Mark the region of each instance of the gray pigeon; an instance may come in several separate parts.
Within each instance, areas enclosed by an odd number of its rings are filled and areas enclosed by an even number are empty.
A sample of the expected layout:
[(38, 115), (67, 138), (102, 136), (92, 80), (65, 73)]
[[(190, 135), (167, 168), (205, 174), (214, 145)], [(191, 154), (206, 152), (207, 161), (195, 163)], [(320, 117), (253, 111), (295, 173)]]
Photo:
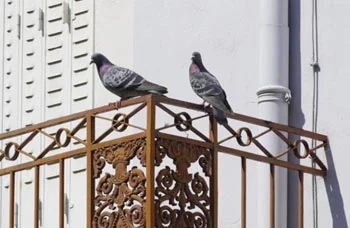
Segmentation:
[(192, 55), (192, 62), (189, 69), (189, 73), (190, 83), (194, 92), (206, 102), (212, 105), (213, 109), (213, 114), (218, 123), (222, 125), (228, 125), (227, 119), (225, 113), (233, 113), (232, 109), (227, 101), (225, 92), (221, 86), (218, 80), (204, 67), (200, 53), (194, 52)]
[[(103, 55), (99, 53), (96, 53), (91, 56), (91, 60), (90, 64), (95, 63), (97, 67), (98, 73), (102, 83), (108, 90), (118, 96), (123, 100), (134, 97), (138, 96), (142, 96), (148, 94), (157, 94), (162, 95), (168, 93), (167, 88), (153, 83), (146, 80), (143, 77), (129, 69), (117, 66), (113, 64)], [(120, 100), (117, 104), (117, 108), (120, 104)]]

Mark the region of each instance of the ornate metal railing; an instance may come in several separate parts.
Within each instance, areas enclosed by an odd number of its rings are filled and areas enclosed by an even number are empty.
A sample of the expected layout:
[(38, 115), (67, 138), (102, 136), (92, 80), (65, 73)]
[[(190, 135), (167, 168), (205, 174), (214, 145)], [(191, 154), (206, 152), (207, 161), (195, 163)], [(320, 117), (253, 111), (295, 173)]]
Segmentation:
[[(0, 151), (0, 161), (2, 165), (0, 176), (9, 175), (9, 225), (14, 228), (15, 173), (27, 169), (34, 168), (34, 227), (39, 228), (39, 212), (40, 167), (50, 163), (57, 163), (59, 167), (59, 187), (58, 191), (59, 217), (59, 227), (64, 227), (64, 200), (65, 160), (77, 156), (86, 156), (87, 185), (86, 189), (88, 198), (86, 213), (88, 227), (217, 227), (217, 181), (218, 151), (241, 158), (241, 226), (246, 227), (246, 159), (269, 164), (273, 171), (275, 166), (299, 171), (299, 226), (303, 225), (303, 173), (326, 176), (326, 167), (317, 155), (316, 151), (327, 146), (327, 136), (239, 114), (229, 115), (229, 126), (218, 128), (215, 122), (210, 115), (210, 110), (200, 105), (159, 96), (150, 95), (121, 102), (121, 107), (118, 111), (112, 106), (105, 106), (55, 119), (9, 132), (0, 134), (0, 141), (3, 147)], [(263, 137), (272, 134), (287, 146), (285, 151), (270, 151), (264, 144)], [(311, 158), (317, 166), (300, 165), (299, 159)], [(294, 154), (296, 159), (292, 162), (281, 158), (288, 154)], [(294, 135), (299, 139), (292, 141), (285, 134)], [(270, 193), (272, 205), (274, 205), (274, 195)], [(310, 149), (311, 140), (317, 143)], [(274, 193), (274, 184), (271, 184), (271, 192)], [(274, 180), (274, 171), (270, 180)], [(273, 220), (274, 210), (271, 210)]]

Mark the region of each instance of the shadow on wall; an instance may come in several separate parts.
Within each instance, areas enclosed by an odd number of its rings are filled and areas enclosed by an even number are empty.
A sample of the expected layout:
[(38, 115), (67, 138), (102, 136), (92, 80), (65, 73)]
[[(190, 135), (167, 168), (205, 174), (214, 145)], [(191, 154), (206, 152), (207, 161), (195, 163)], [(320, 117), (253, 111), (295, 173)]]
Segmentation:
[[(289, 108), (289, 125), (294, 127), (303, 128), (305, 121), (305, 117), (302, 111), (301, 106), (302, 93), (301, 88), (302, 83), (301, 76), (301, 58), (300, 35), (300, 0), (289, 1), (289, 27), (290, 31), (289, 50), (289, 87), (291, 91), (292, 95), (291, 102)], [(297, 223), (298, 219), (297, 212), (298, 208), (296, 203), (298, 198), (297, 190), (298, 182), (298, 172), (288, 170), (288, 208), (287, 227), (292, 228), (299, 226)], [(288, 160), (298, 165), (299, 161), (295, 156), (291, 154), (288, 155)], [(290, 135), (289, 139), (293, 141), (301, 138), (294, 135)]]
[(289, 55), (289, 87), (291, 91), (292, 95), (291, 103), (289, 109), (289, 125), (300, 128), (304, 128), (303, 127), (305, 123), (305, 118), (304, 114), (301, 109), (302, 95), (301, 87), (302, 83), (301, 76), (301, 58), (300, 35), (300, 0), (294, 0), (289, 2), (289, 26), (290, 30)]
[(334, 228), (346, 228), (349, 226), (348, 225), (345, 213), (343, 200), (340, 189), (337, 175), (334, 163), (331, 147), (329, 145), (326, 149), (326, 156), (328, 169), (326, 178), (324, 180), (325, 185), (328, 199), (333, 221), (332, 222)]

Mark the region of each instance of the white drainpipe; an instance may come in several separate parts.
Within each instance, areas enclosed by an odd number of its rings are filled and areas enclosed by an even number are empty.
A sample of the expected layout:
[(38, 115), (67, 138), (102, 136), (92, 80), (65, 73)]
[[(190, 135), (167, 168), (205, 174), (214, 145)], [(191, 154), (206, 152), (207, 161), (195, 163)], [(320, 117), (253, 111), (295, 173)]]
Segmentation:
[[(259, 70), (260, 74), (259, 79), (259, 88), (257, 92), (258, 98), (259, 117), (263, 119), (284, 124), (288, 124), (288, 104), (291, 97), (288, 87), (289, 41), (288, 14), (288, 0), (260, 0), (260, 47), (259, 62), (260, 66)], [(257, 223), (259, 228), (270, 228), (270, 168), (267, 164), (258, 164), (258, 205)], [(286, 169), (275, 168), (275, 228), (287, 228), (287, 173)], [(286, 146), (282, 141), (272, 134), (262, 137), (262, 143), (273, 155), (285, 150)], [(288, 159), (286, 157), (281, 159)]]

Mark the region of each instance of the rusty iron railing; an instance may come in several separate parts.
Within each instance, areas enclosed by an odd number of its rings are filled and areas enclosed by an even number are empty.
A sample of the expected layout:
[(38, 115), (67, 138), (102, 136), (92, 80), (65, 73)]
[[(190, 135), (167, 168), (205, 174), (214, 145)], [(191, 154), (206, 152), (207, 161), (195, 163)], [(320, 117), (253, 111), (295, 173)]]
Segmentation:
[[(316, 150), (324, 148), (327, 144), (327, 136), (243, 115), (237, 113), (229, 116), (229, 126), (220, 127), (220, 133), (216, 123), (209, 114), (211, 110), (200, 105), (160, 96), (149, 95), (123, 101), (119, 110), (112, 106), (105, 106), (51, 120), (9, 132), (0, 134), (0, 140), (3, 144), (0, 154), (0, 161), (3, 165), (0, 171), (0, 176), (9, 175), (9, 225), (14, 228), (14, 209), (15, 173), (27, 169), (34, 168), (34, 227), (39, 228), (39, 212), (40, 167), (50, 163), (57, 163), (59, 167), (58, 211), (59, 227), (64, 227), (64, 192), (65, 160), (77, 156), (86, 156), (87, 196), (87, 227), (217, 227), (218, 161), (218, 151), (239, 157), (241, 161), (241, 226), (246, 228), (246, 181), (247, 159), (269, 164), (271, 168), (271, 180), (270, 187), (271, 207), (274, 208), (274, 167), (282, 167), (299, 172), (298, 205), (299, 227), (303, 227), (303, 173), (322, 176), (326, 175), (326, 167), (316, 154)], [(286, 144), (286, 151), (270, 152), (260, 139), (269, 134), (273, 134)], [(34, 151), (27, 151), (27, 146), (39, 136), (42, 143), (34, 147)], [(312, 158), (317, 166), (312, 167), (298, 162), (308, 157)], [(286, 161), (280, 158), (289, 153), (295, 154), (297, 162)], [(284, 135), (287, 134), (298, 136), (298, 140), (292, 141)], [(317, 142), (315, 148), (310, 148), (310, 140)], [(270, 210), (272, 221), (274, 217), (274, 210)], [(165, 120), (169, 122), (158, 123)]]

